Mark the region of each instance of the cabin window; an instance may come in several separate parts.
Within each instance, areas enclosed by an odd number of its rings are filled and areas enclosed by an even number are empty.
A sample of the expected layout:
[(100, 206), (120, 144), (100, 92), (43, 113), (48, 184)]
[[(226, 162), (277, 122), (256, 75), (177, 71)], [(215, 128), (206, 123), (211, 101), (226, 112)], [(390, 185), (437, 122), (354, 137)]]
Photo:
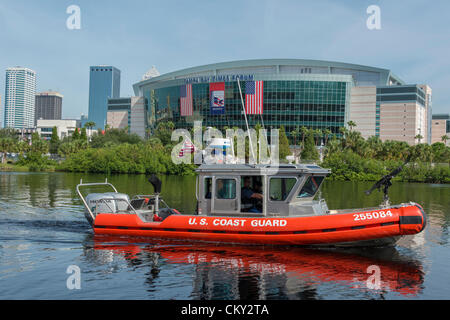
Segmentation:
[(211, 199), (212, 182), (212, 178), (208, 177), (210, 178), (205, 178), (204, 183), (204, 198), (207, 199)]
[(215, 195), (217, 199), (232, 199), (236, 198), (236, 180), (234, 179), (217, 179), (216, 182), (216, 188)]
[(285, 201), (294, 186), (297, 180), (296, 178), (271, 178), (270, 181), (270, 186), (269, 190), (270, 200), (273, 201)]
[(241, 212), (246, 212), (261, 213), (263, 209), (262, 210), (263, 204), (262, 206), (263, 196), (263, 191), (262, 176), (241, 176)]
[(301, 198), (311, 197), (315, 195), (325, 177), (321, 176), (310, 176), (305, 183), (298, 196), (296, 197)]

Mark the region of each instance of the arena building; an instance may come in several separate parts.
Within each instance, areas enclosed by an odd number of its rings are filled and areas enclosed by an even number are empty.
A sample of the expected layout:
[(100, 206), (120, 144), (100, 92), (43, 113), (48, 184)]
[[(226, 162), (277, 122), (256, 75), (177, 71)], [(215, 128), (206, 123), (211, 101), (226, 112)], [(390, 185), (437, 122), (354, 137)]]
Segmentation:
[[(422, 142), (430, 140), (431, 102), (431, 89), (427, 86), (409, 85), (387, 69), (337, 62), (295, 59), (265, 59), (261, 60), (245, 60), (212, 64), (185, 69), (160, 75), (154, 67), (137, 83), (133, 85), (135, 96), (145, 97), (146, 109), (146, 125), (150, 133), (160, 121), (173, 121), (176, 128), (191, 128), (194, 120), (202, 120), (202, 125), (215, 127), (219, 129), (238, 127), (246, 129), (243, 104), (247, 107), (247, 94), (261, 94), (261, 107), (256, 114), (247, 114), (250, 127), (262, 122), (267, 129), (278, 128), (283, 125), (287, 134), (294, 130), (303, 126), (315, 129), (328, 129), (339, 136), (339, 128), (346, 126), (348, 121), (353, 120), (365, 138), (375, 135), (383, 139), (404, 140), (414, 144), (414, 137), (419, 133), (424, 137)], [(383, 133), (383, 113), (395, 118), (397, 110), (390, 114), (389, 109), (391, 105), (397, 108), (401, 105), (408, 108), (397, 119), (403, 126), (401, 132)], [(392, 119), (386, 122), (388, 130), (392, 130)], [(255, 89), (255, 84), (262, 83), (261, 89)], [(391, 87), (396, 89), (389, 93)]]

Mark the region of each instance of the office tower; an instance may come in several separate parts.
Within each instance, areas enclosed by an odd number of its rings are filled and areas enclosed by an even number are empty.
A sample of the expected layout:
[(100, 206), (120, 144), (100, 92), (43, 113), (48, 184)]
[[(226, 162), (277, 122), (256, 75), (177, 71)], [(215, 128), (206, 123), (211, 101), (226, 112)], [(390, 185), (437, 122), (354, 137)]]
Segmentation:
[(30, 128), (34, 126), (35, 108), (36, 76), (36, 72), (30, 69), (21, 67), (6, 68), (5, 98), (4, 121), (4, 126), (12, 128)]
[(450, 114), (435, 114), (433, 115), (432, 116), (432, 136), (431, 143), (442, 142), (446, 143), (449, 147), (450, 145), (450, 139), (448, 139), (444, 141), (442, 137), (446, 136), (450, 138)]
[(146, 137), (146, 129), (147, 125), (146, 121), (147, 117), (147, 105), (145, 97), (127, 97), (125, 98), (108, 99), (107, 125), (108, 124), (110, 128), (117, 128), (121, 129), (128, 128), (128, 133), (135, 133), (144, 138)]
[(91, 66), (90, 69), (89, 92), (89, 103), (88, 120), (96, 123), (96, 128), (104, 128), (106, 123), (107, 115), (108, 98), (116, 98), (120, 97), (120, 70), (112, 66)]
[(35, 99), (35, 126), (38, 119), (52, 120), (56, 120), (61, 119), (62, 115), (62, 101), (63, 95), (57, 92), (48, 91), (50, 92), (44, 92), (36, 94)]

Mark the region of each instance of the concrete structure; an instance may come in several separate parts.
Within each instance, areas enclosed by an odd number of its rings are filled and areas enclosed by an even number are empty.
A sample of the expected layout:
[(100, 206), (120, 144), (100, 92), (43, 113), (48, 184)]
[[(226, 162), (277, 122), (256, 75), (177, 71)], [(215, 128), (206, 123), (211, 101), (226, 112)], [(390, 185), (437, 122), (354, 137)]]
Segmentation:
[(64, 138), (72, 135), (76, 128), (79, 128), (80, 121), (75, 119), (71, 120), (71, 119), (50, 120), (38, 119), (37, 124), (36, 130), (43, 139), (50, 140), (51, 138), (53, 127), (57, 126), (57, 130), (59, 139), (63, 139)]
[(424, 91), (425, 95), (425, 108), (427, 111), (427, 116), (426, 114), (427, 120), (426, 126), (427, 128), (427, 138), (426, 142), (431, 145), (432, 133), (432, 92), (431, 88), (427, 85), (419, 85), (420, 88)]
[[(439, 142), (443, 142), (442, 137), (446, 135), (446, 136), (450, 138), (450, 114), (436, 114), (432, 116), (432, 136), (431, 143)], [(447, 145), (450, 146), (450, 140), (449, 138), (446, 142)]]
[(144, 138), (146, 137), (146, 131), (147, 127), (146, 120), (147, 119), (146, 112), (147, 105), (144, 97), (131, 97), (127, 98), (108, 99), (107, 124), (112, 128), (116, 128), (123, 129), (128, 128), (128, 133), (135, 133)]
[(109, 98), (116, 98), (120, 97), (120, 70), (112, 66), (91, 66), (90, 69), (89, 92), (89, 103), (88, 120), (95, 122), (97, 128), (104, 128), (107, 119), (107, 104)]
[(36, 72), (28, 68), (20, 67), (6, 68), (5, 98), (4, 119), (4, 126), (12, 128), (31, 128), (34, 126), (35, 108), (36, 78)]
[(410, 144), (420, 143), (416, 136), (420, 134), (422, 136), (421, 143), (431, 143), (431, 96), (432, 92), (430, 87), (426, 85), (397, 85), (395, 86), (386, 86), (352, 87), (350, 110), (350, 119), (354, 121), (357, 125), (356, 130), (360, 131), (363, 137), (367, 138), (371, 136), (379, 136), (382, 141), (391, 140), (404, 141)]
[[(379, 134), (381, 140), (391, 140), (404, 141), (412, 145), (418, 143), (426, 143), (431, 141), (428, 132), (429, 122), (428, 117), (429, 111), (427, 110), (426, 95), (421, 86), (417, 85), (401, 85), (403, 86), (381, 87), (377, 87), (377, 107), (380, 111)], [(419, 134), (422, 138), (416, 138)]]
[(37, 93), (35, 97), (35, 126), (38, 119), (57, 120), (62, 118), (62, 101), (63, 95), (57, 92), (47, 91), (49, 92), (45, 92)]
[(364, 138), (367, 138), (379, 134), (379, 131), (376, 130), (377, 119), (379, 122), (379, 116), (377, 118), (376, 99), (376, 86), (362, 86), (360, 87), (353, 87), (351, 91), (350, 114), (350, 120), (354, 121), (358, 126), (354, 129), (360, 132)]

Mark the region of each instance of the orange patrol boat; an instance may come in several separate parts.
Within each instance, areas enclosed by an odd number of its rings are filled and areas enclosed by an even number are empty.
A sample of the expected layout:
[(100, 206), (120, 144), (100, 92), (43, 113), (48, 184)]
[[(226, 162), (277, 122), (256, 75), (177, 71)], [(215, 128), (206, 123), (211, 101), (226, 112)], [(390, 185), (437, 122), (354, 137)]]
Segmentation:
[[(239, 164), (207, 165), (203, 164), (197, 169), (198, 173), (196, 187), (197, 209), (195, 214), (183, 214), (168, 206), (161, 197), (161, 181), (154, 175), (149, 179), (156, 192), (150, 195), (137, 195), (130, 199), (128, 195), (121, 193), (110, 183), (80, 183), (76, 188), (85, 206), (85, 216), (91, 224), (96, 234), (102, 234), (233, 243), (269, 245), (382, 246), (395, 244), (400, 237), (421, 232), (426, 226), (426, 214), (421, 206), (414, 202), (391, 205), (387, 196), (391, 178), (402, 169), (398, 168), (377, 182), (371, 190), (384, 186), (385, 198), (382, 206), (371, 208), (330, 210), (324, 200), (314, 200), (323, 180), (331, 172), (316, 165), (301, 164), (276, 166)], [(110, 186), (114, 192), (94, 193), (82, 196), (81, 187)]]

